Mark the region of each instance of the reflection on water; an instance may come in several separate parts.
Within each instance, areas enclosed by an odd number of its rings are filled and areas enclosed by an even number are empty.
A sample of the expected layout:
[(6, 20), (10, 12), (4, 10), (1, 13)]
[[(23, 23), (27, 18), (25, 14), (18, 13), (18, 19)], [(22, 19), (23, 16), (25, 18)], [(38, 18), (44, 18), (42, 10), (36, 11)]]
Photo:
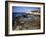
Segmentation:
[(14, 23), (13, 30), (31, 30), (36, 29), (40, 29), (40, 15), (35, 15), (31, 14), (33, 15), (29, 14), (25, 14), (21, 16), (16, 16), (14, 20)]

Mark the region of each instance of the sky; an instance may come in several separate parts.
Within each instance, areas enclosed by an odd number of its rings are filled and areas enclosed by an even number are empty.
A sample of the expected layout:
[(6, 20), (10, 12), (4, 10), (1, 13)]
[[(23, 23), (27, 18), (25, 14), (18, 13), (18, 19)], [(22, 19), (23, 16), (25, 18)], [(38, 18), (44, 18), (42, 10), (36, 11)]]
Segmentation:
[(12, 12), (25, 12), (29, 11), (38, 10), (41, 8), (39, 7), (29, 7), (17, 6), (13, 6), (12, 8)]

